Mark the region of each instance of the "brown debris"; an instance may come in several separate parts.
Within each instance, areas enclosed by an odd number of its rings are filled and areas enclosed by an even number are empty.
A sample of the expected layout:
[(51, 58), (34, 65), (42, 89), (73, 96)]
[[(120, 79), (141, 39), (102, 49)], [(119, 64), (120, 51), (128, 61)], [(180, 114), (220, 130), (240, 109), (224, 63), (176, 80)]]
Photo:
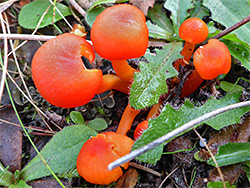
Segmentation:
[[(61, 188), (60, 184), (54, 179), (49, 179), (45, 180), (40, 180), (34, 181), (30, 183), (29, 183), (32, 188), (46, 188), (44, 187), (49, 188)], [(71, 186), (69, 182), (63, 181), (61, 179), (61, 181), (66, 188), (70, 188)]]
[[(193, 144), (190, 138), (191, 137), (185, 136), (180, 136), (169, 142), (167, 146), (168, 150), (168, 152), (171, 152), (186, 149), (191, 149), (193, 146)], [(173, 156), (173, 160), (174, 160), (176, 164), (182, 164), (186, 166), (190, 166), (193, 160), (194, 151), (185, 151), (183, 152), (174, 153)]]
[[(20, 128), (20, 127), (15, 126), (5, 122), (0, 122), (0, 160), (5, 167), (9, 166), (8, 170), (12, 172), (16, 171), (17, 170), (21, 170), (21, 166), (22, 148), (22, 132)], [(0, 107), (0, 118), (4, 120), (15, 124), (19, 124), (19, 122), (12, 107), (9, 105), (5, 105)]]
[(138, 172), (133, 168), (129, 168), (126, 172), (118, 181), (116, 185), (116, 188), (122, 188), (124, 187), (131, 188), (135, 187), (136, 184), (138, 179)]
[[(231, 165), (225, 166), (220, 168), (221, 170), (225, 181), (227, 181), (232, 185), (233, 185), (235, 181), (239, 178), (240, 174), (244, 171), (243, 170), (241, 166), (242, 165), (237, 164), (235, 165)], [(209, 173), (209, 181), (222, 181), (217, 169), (215, 168), (213, 168)]]

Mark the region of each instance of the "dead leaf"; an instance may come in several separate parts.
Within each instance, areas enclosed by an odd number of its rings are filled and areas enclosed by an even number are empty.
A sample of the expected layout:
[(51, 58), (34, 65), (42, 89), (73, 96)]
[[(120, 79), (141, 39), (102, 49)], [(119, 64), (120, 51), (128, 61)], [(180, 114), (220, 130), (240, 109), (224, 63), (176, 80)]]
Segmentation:
[(138, 179), (138, 172), (133, 168), (129, 168), (126, 172), (119, 180), (116, 185), (116, 188), (122, 188), (124, 187), (131, 188), (135, 187), (136, 184)]
[(130, 0), (129, 2), (140, 9), (145, 14), (143, 15), (147, 15), (147, 14), (149, 7), (153, 7), (155, 2), (155, 0)]
[(19, 122), (13, 109), (10, 105), (5, 105), (0, 107), (0, 118), (3, 120), (8, 121), (6, 122), (0, 121), (0, 159), (2, 163), (5, 167), (9, 166), (8, 170), (12, 172), (13, 172), (17, 170), (21, 170), (22, 145), (22, 132), (20, 127), (7, 123), (8, 122), (19, 125)]
[[(232, 165), (221, 167), (221, 170), (225, 181), (227, 181), (232, 185), (233, 185), (235, 181), (239, 178), (240, 174), (244, 171), (243, 170), (240, 164), (235, 164), (237, 165)], [(222, 181), (217, 169), (215, 168), (213, 168), (209, 173), (209, 181)]]
[[(30, 183), (30, 186), (33, 188), (46, 188), (44, 187), (49, 188), (61, 188), (61, 187), (58, 182), (54, 179), (49, 179), (45, 180), (38, 180)], [(65, 181), (62, 181), (61, 179), (61, 181), (66, 188), (70, 188), (71, 186), (69, 182)]]

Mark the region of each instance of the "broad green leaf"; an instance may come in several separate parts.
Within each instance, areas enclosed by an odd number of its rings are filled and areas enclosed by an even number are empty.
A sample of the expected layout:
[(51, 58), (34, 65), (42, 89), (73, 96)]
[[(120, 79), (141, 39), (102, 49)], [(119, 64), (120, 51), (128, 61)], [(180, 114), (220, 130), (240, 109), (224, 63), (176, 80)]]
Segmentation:
[[(61, 173), (67, 171), (76, 167), (76, 160), (79, 152), (84, 143), (92, 136), (98, 134), (92, 129), (83, 125), (73, 125), (71, 126), (65, 127), (62, 131), (58, 132), (46, 145), (42, 150), (41, 154), (54, 173)], [(42, 161), (39, 156), (37, 156), (31, 160), (25, 168), (21, 171), (21, 175), (24, 180), (28, 181), (51, 175), (50, 172)]]
[(245, 90), (244, 89), (242, 86), (235, 84), (225, 81), (221, 81), (219, 87), (220, 85), (220, 88), (227, 92), (233, 92)]
[(151, 21), (147, 21), (146, 24), (148, 28), (149, 32), (149, 36), (155, 39), (162, 39), (167, 40), (169, 41), (171, 37), (168, 32), (157, 25), (151, 23)]
[(164, 30), (165, 30), (166, 34), (168, 34), (170, 36), (174, 33), (173, 26), (169, 18), (168, 16), (167, 18), (166, 11), (165, 13), (162, 9), (162, 5), (158, 4), (154, 4), (154, 7), (150, 9), (149, 8), (148, 14), (147, 16), (159, 27)]
[[(180, 109), (176, 110), (168, 103), (162, 110), (161, 114), (157, 118), (149, 120), (149, 128), (144, 131), (142, 135), (135, 143), (133, 149), (137, 149), (170, 132), (181, 126), (186, 123), (203, 115), (207, 113), (222, 107), (239, 102), (240, 94), (242, 93), (239, 92), (230, 94), (219, 100), (217, 99), (210, 99), (203, 105), (199, 107), (196, 107), (188, 100), (185, 101), (184, 105), (181, 106)], [(246, 112), (250, 111), (250, 107), (241, 108), (226, 112), (208, 120), (207, 120), (200, 124), (195, 126), (196, 127), (200, 126), (201, 124), (205, 123), (217, 130), (229, 125), (241, 122), (241, 116), (245, 114)], [(154, 164), (161, 158), (161, 156), (164, 144), (155, 148), (138, 157), (139, 160), (149, 163)]]
[[(209, 8), (212, 14), (212, 19), (218, 22), (228, 28), (229, 27), (238, 22), (247, 16), (250, 15), (250, 7), (246, 0), (236, 0), (232, 1), (226, 0), (212, 0), (214, 1), (208, 0), (204, 0), (203, 3), (205, 6)], [(233, 33), (235, 33), (239, 39), (245, 42), (247, 42), (250, 46), (250, 39), (249, 35), (250, 31), (250, 23), (248, 23), (243, 26), (235, 30)]]
[(209, 10), (205, 7), (202, 5), (202, 1), (193, 1), (194, 5), (194, 7), (190, 12), (190, 17), (196, 17), (202, 19), (204, 18), (202, 17), (209, 16)]
[(117, 1), (115, 0), (96, 0), (96, 2), (87, 10), (90, 11), (95, 7), (99, 5), (110, 3), (114, 3)]
[(93, 24), (96, 18), (101, 12), (105, 10), (106, 9), (102, 7), (98, 7), (96, 8), (95, 8), (87, 12), (86, 18), (85, 18), (87, 23), (92, 27)]
[[(63, 18), (61, 16), (56, 10), (54, 18), (53, 17), (53, 6), (49, 1), (43, 0), (39, 0), (26, 4), (21, 10), (18, 17), (18, 21), (21, 26), (25, 28), (31, 29), (35, 29), (37, 26), (39, 21), (48, 7), (50, 7), (47, 13), (42, 20), (41, 24), (40, 24), (39, 28), (42, 28), (51, 24), (52, 24), (53, 19), (54, 19), (54, 23), (55, 22)], [(66, 6), (60, 3), (56, 3), (56, 7), (59, 9), (63, 16), (67, 16), (72, 14), (69, 8), (69, 7)]]
[(8, 186), (12, 183), (13, 179), (12, 181), (13, 174), (12, 173), (8, 171), (8, 168), (4, 168), (4, 167), (0, 162), (0, 186)]
[[(242, 162), (250, 160), (250, 142), (246, 143), (228, 143), (219, 147), (218, 153), (215, 156), (215, 158), (219, 166), (224, 166)], [(212, 159), (210, 159), (206, 162), (210, 165), (216, 166), (215, 165)]]
[(76, 111), (72, 111), (70, 114), (70, 117), (72, 121), (76, 124), (85, 124), (84, 119), (81, 113)]
[(249, 70), (250, 70), (250, 47), (238, 42), (233, 42), (235, 41), (225, 39), (221, 39), (221, 40), (228, 48), (232, 56), (233, 56), (241, 62), (242, 66), (243, 66)]
[[(224, 182), (208, 182), (207, 187), (208, 188), (224, 188), (223, 183)], [(235, 185), (232, 185), (232, 186), (228, 183), (230, 182), (225, 182), (227, 188), (235, 188)]]
[(100, 118), (97, 118), (93, 120), (89, 122), (88, 122), (87, 126), (88, 126), (97, 131), (100, 131), (106, 129), (108, 126), (105, 120)]
[(178, 35), (178, 31), (181, 24), (190, 14), (189, 15), (188, 10), (193, 8), (192, 0), (166, 0), (165, 5), (164, 3), (164, 8), (165, 8), (171, 11), (171, 18), (173, 22), (173, 26), (175, 34)]
[(175, 43), (173, 42), (163, 47), (163, 50), (157, 50), (157, 56), (148, 54), (144, 56), (148, 61), (150, 63), (140, 62), (139, 66), (141, 71), (134, 74), (134, 81), (131, 87), (131, 89), (129, 101), (132, 107), (137, 109), (141, 109), (152, 105), (158, 102), (160, 95), (167, 93), (168, 89), (166, 83), (166, 79), (176, 76), (178, 73), (172, 65), (173, 61), (177, 59), (182, 57), (180, 53), (182, 47), (182, 43)]
[(24, 182), (26, 181), (21, 180), (16, 184), (13, 184), (8, 187), (11, 188), (33, 188)]

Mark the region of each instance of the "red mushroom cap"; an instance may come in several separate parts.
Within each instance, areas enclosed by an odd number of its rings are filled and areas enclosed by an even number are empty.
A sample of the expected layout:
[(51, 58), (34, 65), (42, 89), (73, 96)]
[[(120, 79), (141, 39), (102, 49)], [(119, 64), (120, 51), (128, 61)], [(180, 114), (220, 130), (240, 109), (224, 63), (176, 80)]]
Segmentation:
[(120, 4), (108, 8), (98, 15), (92, 27), (91, 32), (91, 39), (93, 43), (94, 48), (98, 54), (102, 57), (106, 59), (113, 60), (121, 60), (125, 59), (138, 58), (144, 55), (146, 51), (148, 44), (148, 29), (145, 22), (146, 22), (145, 17), (142, 11), (136, 7), (128, 4)]
[(179, 35), (183, 40), (192, 44), (197, 44), (202, 42), (207, 38), (209, 31), (207, 26), (205, 22), (198, 18), (197, 18), (193, 17), (195, 18), (190, 18), (184, 21), (181, 25), (179, 29)]
[[(122, 168), (118, 167), (110, 171), (108, 169), (108, 164), (125, 155), (129, 153), (131, 149), (133, 144), (133, 140), (126, 136), (113, 132), (106, 132), (93, 137), (85, 142), (78, 156), (77, 161), (77, 169), (79, 174), (87, 181), (94, 184), (103, 184), (107, 185), (117, 180), (123, 175)], [(127, 170), (129, 163), (124, 163), (126, 164), (121, 165)]]
[(97, 69), (86, 70), (84, 66), (81, 57), (83, 55), (91, 61), (94, 61), (94, 51), (92, 47), (84, 38), (68, 33), (56, 37), (48, 41), (41, 46), (35, 54), (32, 61), (32, 74), (35, 85), (41, 95), (50, 103), (56, 106), (68, 108), (84, 105), (91, 100), (100, 88), (102, 81), (102, 71)]
[(194, 59), (194, 65), (197, 71), (202, 78), (208, 80), (216, 78), (218, 75), (223, 74), (227, 74), (229, 71), (231, 67), (231, 56), (230, 52), (225, 44), (217, 39), (210, 39), (207, 44), (199, 47), (195, 52), (193, 57)]

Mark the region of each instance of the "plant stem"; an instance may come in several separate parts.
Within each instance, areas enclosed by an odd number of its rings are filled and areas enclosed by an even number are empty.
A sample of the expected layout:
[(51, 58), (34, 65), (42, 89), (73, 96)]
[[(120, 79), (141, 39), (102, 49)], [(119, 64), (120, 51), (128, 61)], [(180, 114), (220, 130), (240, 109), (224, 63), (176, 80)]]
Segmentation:
[(250, 21), (250, 15), (246, 17), (232, 26), (224, 30), (220, 33), (212, 37), (211, 39), (218, 39), (226, 35), (242, 26)]

